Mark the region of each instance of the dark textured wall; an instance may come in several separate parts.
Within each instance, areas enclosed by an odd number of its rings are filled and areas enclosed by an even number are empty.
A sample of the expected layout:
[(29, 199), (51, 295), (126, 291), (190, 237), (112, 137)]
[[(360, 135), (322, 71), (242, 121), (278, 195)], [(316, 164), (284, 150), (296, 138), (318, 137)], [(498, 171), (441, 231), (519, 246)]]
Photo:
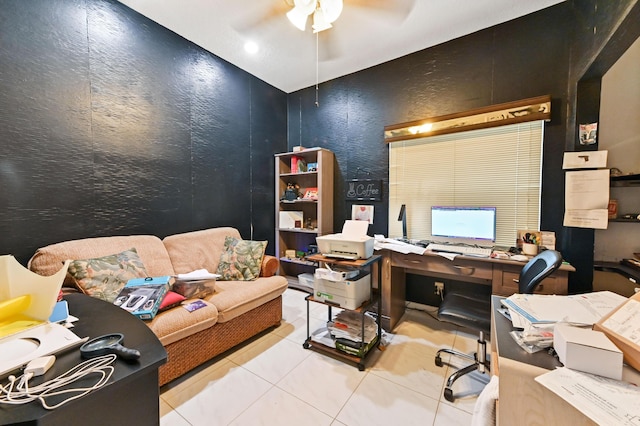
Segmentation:
[(216, 226), (235, 226), (245, 238), (269, 240), (268, 252), (274, 251), (273, 153), (286, 151), (286, 94), (200, 48), (113, 0), (3, 0), (0, 4), (0, 230), (0, 254), (14, 254), (23, 264), (39, 246), (75, 238), (146, 233), (159, 236)]
[[(555, 231), (558, 239), (557, 246), (578, 271), (571, 279), (570, 292), (586, 291), (591, 288), (593, 260), (593, 231), (562, 227), (564, 203), (564, 173), (561, 167), (563, 151), (575, 149), (570, 129), (575, 124), (575, 86), (629, 8), (636, 0), (617, 2), (575, 0), (566, 2), (538, 12), (357, 73), (322, 84), (319, 88), (319, 109), (314, 105), (315, 91), (313, 87), (289, 94), (289, 145), (319, 146), (334, 150), (337, 158), (334, 228), (340, 229), (344, 220), (350, 217), (351, 204), (344, 201), (345, 180), (360, 178), (381, 179), (384, 183), (384, 190), (388, 195), (388, 149), (383, 140), (383, 127), (387, 125), (465, 111), (494, 104), (548, 94), (552, 95), (552, 119), (545, 127), (541, 224), (542, 229)], [(369, 233), (387, 234), (389, 212), (386, 200), (375, 203), (375, 219)]]
[[(638, 19), (622, 19), (637, 16), (638, 0), (571, 0), (540, 12), (320, 85), (320, 108), (315, 108), (315, 88), (309, 88), (287, 95), (112, 0), (1, 0), (0, 11), (0, 254), (11, 253), (24, 263), (37, 247), (68, 239), (102, 235), (148, 233), (160, 236), (213, 226), (237, 226), (245, 238), (269, 239), (269, 251), (274, 250), (273, 154), (298, 145), (327, 147), (335, 152), (337, 160), (334, 226), (339, 229), (351, 211), (343, 196), (346, 178), (382, 179), (388, 194), (388, 151), (383, 139), (383, 126), (546, 94), (553, 97), (553, 120), (546, 126), (544, 154), (542, 228), (557, 231), (558, 245), (567, 259), (579, 269), (570, 283), (572, 291), (589, 289), (593, 256), (593, 231), (562, 227), (564, 173), (561, 169), (562, 151), (574, 149), (578, 80), (602, 74), (612, 62), (608, 47), (614, 33), (637, 33)], [(373, 202), (376, 208), (372, 233), (387, 234), (388, 202)], [(625, 43), (613, 43), (623, 52)]]

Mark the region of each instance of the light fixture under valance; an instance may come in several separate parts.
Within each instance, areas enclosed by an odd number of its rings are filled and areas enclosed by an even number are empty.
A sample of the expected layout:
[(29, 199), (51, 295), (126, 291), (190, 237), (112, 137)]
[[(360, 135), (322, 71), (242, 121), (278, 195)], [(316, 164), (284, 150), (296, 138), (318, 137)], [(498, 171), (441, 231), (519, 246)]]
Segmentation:
[(343, 0), (294, 0), (294, 7), (286, 14), (292, 24), (302, 31), (305, 31), (307, 21), (309, 16), (313, 15), (313, 25), (312, 23), (313, 32), (316, 33), (327, 29), (332, 28), (332, 23), (336, 21), (342, 12), (343, 4)]
[(551, 99), (550, 94), (534, 98), (494, 105), (469, 111), (387, 126), (383, 129), (385, 142), (390, 142), (478, 129), (537, 120), (551, 120)]

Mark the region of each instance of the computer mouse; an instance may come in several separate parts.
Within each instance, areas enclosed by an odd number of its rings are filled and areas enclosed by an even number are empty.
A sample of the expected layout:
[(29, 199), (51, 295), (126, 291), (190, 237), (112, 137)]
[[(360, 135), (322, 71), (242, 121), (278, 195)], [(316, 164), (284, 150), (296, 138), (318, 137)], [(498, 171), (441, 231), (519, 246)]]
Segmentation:
[(519, 261), (528, 261), (529, 259), (527, 256), (523, 255), (513, 255), (509, 258), (512, 260)]

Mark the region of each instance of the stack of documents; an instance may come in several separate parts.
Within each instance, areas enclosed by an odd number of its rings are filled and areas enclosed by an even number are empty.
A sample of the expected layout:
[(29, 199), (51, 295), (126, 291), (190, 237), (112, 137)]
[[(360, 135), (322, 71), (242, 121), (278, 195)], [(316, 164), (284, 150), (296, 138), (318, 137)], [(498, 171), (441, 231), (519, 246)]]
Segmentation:
[(535, 378), (535, 380), (559, 396), (599, 425), (613, 425), (636, 426), (640, 417), (640, 389), (638, 385), (637, 376), (633, 377), (631, 381), (620, 381), (596, 375), (580, 372), (564, 367), (555, 369)]
[[(377, 324), (375, 320), (368, 315), (363, 315), (357, 312), (345, 310), (336, 315), (333, 321), (329, 322), (327, 327), (333, 336), (337, 339), (345, 339), (357, 343), (363, 342), (368, 345), (377, 335)], [(364, 321), (364, 339), (362, 335), (362, 321)]]
[(428, 250), (426, 248), (411, 244), (391, 238), (387, 238), (382, 235), (376, 234), (374, 237), (374, 249), (377, 250), (385, 249), (398, 252), (405, 254), (412, 253), (422, 255)]
[(502, 299), (502, 303), (508, 310), (514, 327), (527, 330), (532, 326), (565, 322), (576, 325), (592, 325), (628, 299), (610, 291), (595, 292), (568, 296), (528, 294), (515, 294), (505, 299)]

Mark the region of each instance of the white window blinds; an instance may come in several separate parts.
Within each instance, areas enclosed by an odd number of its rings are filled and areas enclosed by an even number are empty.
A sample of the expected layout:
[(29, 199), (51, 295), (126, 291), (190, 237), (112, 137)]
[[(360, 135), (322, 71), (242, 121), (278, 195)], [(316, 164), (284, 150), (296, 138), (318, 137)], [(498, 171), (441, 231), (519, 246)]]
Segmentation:
[(431, 206), (496, 206), (496, 245), (514, 246), (518, 229), (539, 229), (543, 129), (544, 121), (533, 121), (517, 124), (390, 143), (389, 149), (389, 237), (402, 237), (402, 224), (397, 219), (402, 203), (407, 205), (407, 227), (408, 237), (414, 239), (431, 239)]

